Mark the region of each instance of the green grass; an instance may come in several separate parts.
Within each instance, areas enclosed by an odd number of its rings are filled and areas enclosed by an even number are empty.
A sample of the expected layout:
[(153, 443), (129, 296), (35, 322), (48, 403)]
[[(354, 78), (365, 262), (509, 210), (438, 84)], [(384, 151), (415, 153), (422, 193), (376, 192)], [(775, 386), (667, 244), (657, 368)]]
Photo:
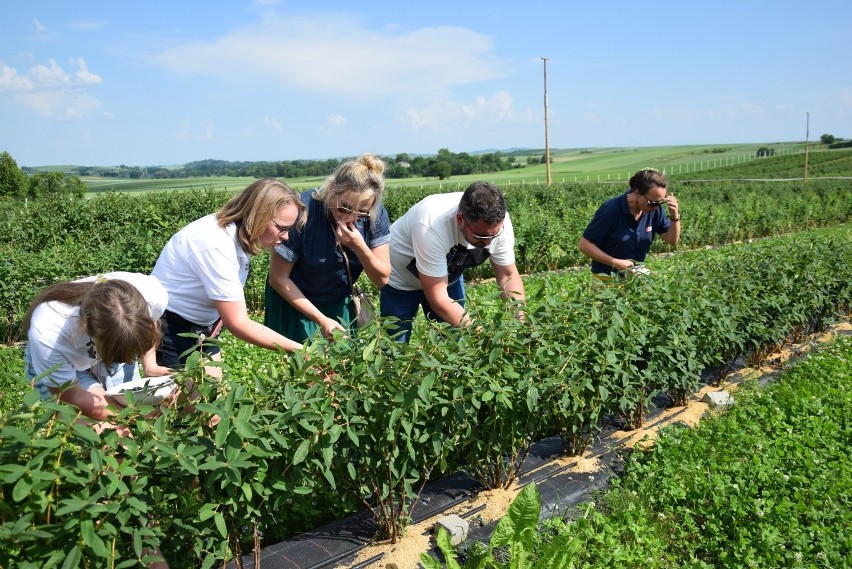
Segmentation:
[(703, 567), (847, 567), (852, 551), (852, 473), (848, 464), (850, 438), (849, 421), (852, 405), (848, 390), (852, 376), (852, 338), (841, 337), (788, 370), (768, 387), (741, 390), (736, 393), (737, 404), (723, 416), (704, 419), (695, 430), (674, 427), (664, 430), (653, 451), (644, 456), (638, 454), (629, 463), (625, 477), (575, 519), (551, 519), (539, 535), (542, 542), (563, 541), (562, 548), (570, 548), (572, 567)]
[[(804, 142), (725, 144), (642, 147), (551, 149), (551, 175), (553, 183), (584, 182), (624, 182), (641, 167), (651, 166), (676, 175), (705, 172), (729, 165), (741, 164), (754, 159), (756, 151), (762, 147), (774, 149), (776, 157), (804, 152)], [(238, 192), (255, 180), (250, 177), (205, 177), (182, 179), (139, 179), (82, 177), (90, 192), (118, 191), (135, 193), (209, 187)], [(387, 180), (388, 187), (401, 186), (432, 186), (463, 189), (472, 181), (484, 179), (500, 185), (546, 183), (546, 164), (525, 165), (528, 156), (539, 158), (545, 153), (541, 148), (528, 151), (506, 153), (516, 157), (516, 162), (525, 166), (501, 172), (455, 176), (443, 181), (425, 177)], [(323, 177), (287, 178), (290, 186), (300, 190), (316, 187), (322, 183)], [(827, 151), (823, 145), (810, 144), (810, 153)], [(63, 169), (68, 172), (73, 166), (46, 166), (38, 169)]]
[[(238, 192), (254, 182), (256, 178), (248, 177), (208, 177), (165, 179), (138, 179), (94, 177), (90, 176), (81, 178), (89, 190), (90, 194), (113, 191), (128, 193), (138, 193), (209, 188), (220, 190)], [(296, 189), (305, 189), (318, 186), (323, 180), (315, 178), (307, 178), (300, 180), (288, 180), (289, 184)]]

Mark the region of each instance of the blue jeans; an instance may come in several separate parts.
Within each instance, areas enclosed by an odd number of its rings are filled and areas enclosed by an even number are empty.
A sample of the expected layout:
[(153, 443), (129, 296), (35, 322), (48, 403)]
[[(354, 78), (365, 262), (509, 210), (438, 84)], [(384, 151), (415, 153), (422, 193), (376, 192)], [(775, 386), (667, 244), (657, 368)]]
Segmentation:
[[(98, 362), (90, 369), (76, 371), (76, 378), (80, 386), (87, 391), (94, 385), (99, 385), (107, 389), (113, 386), (136, 379), (141, 377), (137, 363), (113, 364), (108, 371), (102, 363)], [(47, 376), (38, 381), (35, 386), (42, 399), (53, 397), (47, 386), (60, 388)], [(37, 375), (33, 366), (28, 347), (25, 347), (24, 353), (25, 363), (25, 375), (28, 380), (33, 380)]]
[[(422, 306), (425, 316), (430, 319), (443, 322), (444, 320), (433, 311), (426, 298), (425, 293), (421, 290), (410, 291), (397, 289), (389, 285), (385, 285), (380, 291), (380, 309), (382, 317), (391, 316), (398, 318), (397, 331), (401, 332), (396, 339), (401, 342), (409, 342), (412, 329), (412, 323), (419, 307)], [(464, 281), (462, 276), (455, 282), (448, 284), (447, 290), (449, 297), (463, 306), (465, 302)]]

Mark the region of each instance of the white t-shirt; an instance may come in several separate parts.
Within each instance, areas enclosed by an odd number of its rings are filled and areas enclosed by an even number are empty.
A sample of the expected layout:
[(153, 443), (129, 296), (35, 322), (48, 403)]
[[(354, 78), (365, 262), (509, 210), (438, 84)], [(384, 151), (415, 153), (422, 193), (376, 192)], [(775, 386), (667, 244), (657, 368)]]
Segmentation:
[[(79, 315), (79, 306), (72, 306), (56, 301), (50, 301), (37, 306), (33, 312), (28, 333), (28, 349), (34, 373), (39, 375), (56, 365), (60, 365), (58, 369), (39, 381), (39, 383), (58, 387), (66, 383), (76, 381), (76, 370), (86, 370), (95, 365), (94, 349), (90, 348), (91, 338), (82, 327)], [(148, 303), (151, 317), (156, 321), (162, 316), (168, 302), (168, 294), (160, 282), (154, 277), (142, 274), (126, 272), (113, 272), (82, 279), (78, 282), (93, 282), (100, 277), (109, 280), (123, 280), (134, 286), (142, 295)]]
[[(422, 290), (420, 279), (408, 268), (414, 258), (418, 273), (428, 276), (437, 277), (448, 275), (447, 256), (455, 245), (460, 245), (468, 249), (477, 249), (467, 242), (455, 217), (462, 192), (430, 195), (417, 203), (391, 225), (390, 254), (392, 268), (388, 284), (399, 290)], [(507, 266), (515, 263), (514, 248), (515, 237), (510, 217), (507, 212), (504, 222), (504, 228), (500, 236), (492, 240), (485, 249), (490, 253), (490, 260), (494, 265)]]
[(244, 285), (248, 276), (250, 257), (243, 249), (237, 237), (236, 225), (232, 223), (224, 228), (220, 227), (214, 213), (190, 223), (171, 237), (160, 254), (152, 273), (165, 287), (169, 295), (168, 310), (196, 324), (210, 326), (220, 317), (212, 301), (244, 301)]

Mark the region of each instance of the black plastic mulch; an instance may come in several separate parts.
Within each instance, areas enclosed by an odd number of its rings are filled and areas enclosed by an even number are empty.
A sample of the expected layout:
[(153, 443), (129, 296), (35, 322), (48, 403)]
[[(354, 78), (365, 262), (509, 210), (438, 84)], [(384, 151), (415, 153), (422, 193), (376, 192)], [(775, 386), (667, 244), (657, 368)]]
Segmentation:
[[(606, 441), (608, 437), (624, 426), (619, 417), (607, 417), (601, 422), (600, 428), (582, 458), (598, 458), (604, 467), (594, 472), (581, 472), (569, 471), (576, 463), (559, 466), (555, 460), (564, 454), (560, 437), (550, 437), (534, 443), (520, 470), (519, 481), (522, 485), (535, 481), (542, 499), (542, 519), (569, 513), (588, 500), (596, 492), (606, 487), (611, 477), (619, 475), (623, 468), (623, 458), (617, 450), (620, 444), (630, 436), (618, 441)], [(381, 560), (383, 554), (354, 565), (360, 550), (370, 543), (375, 533), (375, 524), (369, 512), (365, 510), (285, 541), (262, 548), (260, 557), (262, 569), (323, 569), (335, 567), (366, 568)], [(460, 473), (427, 484), (413, 509), (412, 521), (416, 523), (439, 514), (475, 496), (483, 487), (468, 474)], [(467, 540), (489, 541), (497, 522), (483, 524), (476, 520), (482, 507), (458, 514), (471, 523)], [(651, 428), (661, 421), (660, 416), (672, 401), (666, 394), (654, 398), (652, 407), (646, 412), (643, 429)], [(254, 568), (254, 558), (251, 554), (243, 557), (243, 567)], [(434, 548), (428, 553), (439, 556)], [(232, 563), (227, 566), (234, 569), (236, 564)]]

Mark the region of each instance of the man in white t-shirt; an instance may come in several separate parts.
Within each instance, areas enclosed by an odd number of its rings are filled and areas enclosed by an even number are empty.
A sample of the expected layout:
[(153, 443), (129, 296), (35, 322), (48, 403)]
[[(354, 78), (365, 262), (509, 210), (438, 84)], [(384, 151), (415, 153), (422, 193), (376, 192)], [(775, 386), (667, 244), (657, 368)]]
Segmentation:
[(391, 269), (389, 284), (381, 289), (381, 315), (399, 318), (400, 340), (406, 342), (410, 339), (412, 321), (421, 305), (427, 317), (457, 326), (468, 325), (470, 321), (464, 308), (464, 269), (482, 264), (486, 259), (490, 259), (496, 280), (504, 295), (525, 301), (524, 285), (515, 265), (513, 228), (502, 193), (498, 187), (485, 182), (474, 182), (462, 193), (436, 194), (424, 198), (392, 224), (390, 241)]

